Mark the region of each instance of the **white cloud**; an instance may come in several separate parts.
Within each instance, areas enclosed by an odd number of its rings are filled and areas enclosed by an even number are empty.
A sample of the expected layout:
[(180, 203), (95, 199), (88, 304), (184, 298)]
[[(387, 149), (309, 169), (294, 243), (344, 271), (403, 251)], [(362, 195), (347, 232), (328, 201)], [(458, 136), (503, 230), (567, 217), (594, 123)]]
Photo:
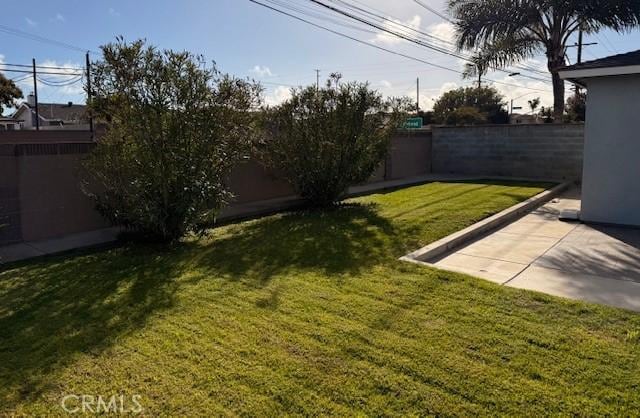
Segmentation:
[(433, 36), (440, 39), (444, 40), (448, 42), (455, 42), (455, 27), (451, 23), (447, 22), (443, 22), (431, 25), (427, 28), (427, 32)]
[(39, 24), (37, 22), (33, 20), (28, 17), (25, 17), (25, 20), (27, 24), (31, 27), (35, 27)]
[(113, 8), (109, 8), (108, 10), (108, 14), (113, 17), (119, 17), (120, 15), (120, 13)]
[(287, 100), (291, 97), (291, 89), (286, 86), (277, 86), (271, 93), (266, 95), (265, 100), (264, 99), (266, 105), (273, 106), (277, 105)]
[(60, 13), (57, 13), (55, 16), (54, 20), (60, 22), (65, 22), (66, 20), (64, 16)]
[(249, 72), (254, 74), (259, 77), (264, 77), (273, 76), (273, 74), (271, 71), (269, 67), (257, 65), (252, 68)]
[[(375, 38), (371, 40), (373, 43), (391, 45), (395, 45), (403, 41), (401, 38), (387, 32), (381, 31), (377, 33)], [(407, 26), (408, 26), (414, 29), (420, 29), (422, 19), (420, 15), (415, 15), (408, 20), (404, 22), (394, 19), (393, 22)], [(400, 28), (396, 25), (391, 22), (385, 21), (382, 26), (386, 29), (398, 32)]]
[(381, 80), (380, 83), (381, 87), (385, 88), (386, 89), (391, 89), (393, 87), (392, 83), (387, 80)]

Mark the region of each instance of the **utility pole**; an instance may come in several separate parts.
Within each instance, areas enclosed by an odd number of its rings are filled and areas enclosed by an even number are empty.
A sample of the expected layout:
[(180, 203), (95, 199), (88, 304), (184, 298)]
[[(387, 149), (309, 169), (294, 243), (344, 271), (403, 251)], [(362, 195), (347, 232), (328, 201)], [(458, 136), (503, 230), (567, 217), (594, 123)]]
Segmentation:
[(479, 67), (478, 70), (478, 88), (480, 89), (482, 85), (482, 72)]
[(92, 110), (90, 106), (92, 101), (91, 78), (90, 65), (89, 52), (87, 52), (85, 56), (86, 66), (87, 88), (87, 103), (89, 106), (89, 126), (91, 134), (92, 139), (94, 139), (94, 132), (93, 119), (91, 114)]
[(316, 69), (314, 70), (316, 73), (316, 80), (317, 78), (316, 85), (316, 90), (319, 91), (319, 87), (320, 73), (320, 69)]
[(35, 115), (36, 113), (36, 130), (40, 130), (39, 112), (38, 97), (37, 87), (37, 83), (36, 62), (34, 57), (32, 60), (33, 75), (34, 93)]
[(419, 114), (420, 108), (419, 101), (420, 103), (420, 93), (419, 80), (419, 76), (417, 79), (417, 87), (416, 91), (417, 95), (416, 104), (416, 114)]

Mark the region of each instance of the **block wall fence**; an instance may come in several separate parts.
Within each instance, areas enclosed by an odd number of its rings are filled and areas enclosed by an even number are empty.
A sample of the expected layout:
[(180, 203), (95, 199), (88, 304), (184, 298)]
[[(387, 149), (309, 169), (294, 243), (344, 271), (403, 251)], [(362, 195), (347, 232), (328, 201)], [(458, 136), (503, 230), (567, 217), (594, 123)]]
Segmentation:
[[(579, 179), (581, 171), (583, 129), (581, 125), (523, 125), (458, 128), (437, 128), (433, 130), (400, 131), (392, 139), (388, 156), (371, 178), (369, 183), (410, 178), (432, 173), (470, 174), (488, 176), (507, 176), (538, 179)], [(95, 211), (93, 202), (84, 195), (80, 188), (81, 159), (91, 150), (93, 142), (88, 132), (74, 131), (0, 131), (0, 245), (49, 239), (109, 227), (108, 223)], [(294, 190), (275, 173), (262, 166), (258, 161), (250, 159), (235, 168), (229, 178), (229, 185), (236, 197), (232, 205), (292, 196)]]

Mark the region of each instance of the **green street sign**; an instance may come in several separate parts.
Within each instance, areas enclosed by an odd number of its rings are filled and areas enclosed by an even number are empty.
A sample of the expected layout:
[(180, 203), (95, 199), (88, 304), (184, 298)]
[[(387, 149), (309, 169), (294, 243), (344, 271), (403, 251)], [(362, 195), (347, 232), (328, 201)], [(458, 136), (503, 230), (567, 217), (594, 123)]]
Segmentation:
[(411, 118), (407, 119), (403, 125), (403, 128), (408, 129), (419, 129), (423, 127), (423, 118), (421, 117), (413, 117), (415, 118)]

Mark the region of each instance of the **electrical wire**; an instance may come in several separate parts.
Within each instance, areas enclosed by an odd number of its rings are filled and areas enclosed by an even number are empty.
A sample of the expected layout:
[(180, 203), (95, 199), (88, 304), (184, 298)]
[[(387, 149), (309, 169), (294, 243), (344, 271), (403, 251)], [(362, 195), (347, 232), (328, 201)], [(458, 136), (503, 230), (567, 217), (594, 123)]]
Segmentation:
[(75, 84), (82, 81), (84, 77), (82, 76), (78, 76), (69, 80), (59, 81), (55, 81), (43, 79), (39, 77), (36, 77), (37, 80), (44, 84), (48, 86), (55, 87), (63, 87)]
[(64, 42), (27, 32), (4, 25), (0, 24), (0, 32), (8, 34), (43, 43), (47, 43), (53, 45), (77, 51), (88, 52), (94, 54), (99, 54), (94, 51)]
[[(431, 50), (460, 59), (464, 60), (473, 64), (474, 63), (472, 59), (461, 54), (429, 43), (401, 32), (398, 32), (354, 15), (317, 0), (308, 0), (311, 2), (345, 16), (349, 17), (366, 25), (373, 27), (377, 29)], [(519, 74), (523, 77), (529, 78), (538, 81), (548, 82), (549, 80), (536, 77), (524, 74)], [(491, 69), (505, 73), (510, 74), (511, 71), (494, 67), (490, 67)], [(273, 0), (265, 0), (270, 2)]]
[(446, 21), (450, 23), (454, 23), (452, 20), (445, 15), (433, 8), (427, 5), (420, 0), (414, 0), (415, 4), (416, 3), (425, 9), (431, 12)]
[[(338, 3), (343, 5), (354, 11), (358, 11), (391, 24), (404, 28), (435, 40), (442, 43), (455, 47), (455, 43), (422, 31), (407, 25), (400, 23), (398, 19), (391, 16), (387, 17), (382, 14), (386, 13), (372, 7), (371, 9), (381, 14), (373, 13), (365, 8), (353, 5), (343, 0), (328, 0), (334, 3)], [(548, 72), (539, 70), (539, 69), (525, 63), (513, 65), (513, 67), (522, 70), (540, 74), (548, 77)], [(469, 61), (472, 57), (459, 52), (456, 53), (462, 57), (460, 58)], [(357, 0), (351, 0), (354, 2), (363, 6), (368, 6)], [(505, 73), (511, 73), (511, 71), (504, 70)], [(444, 19), (448, 22), (454, 24), (448, 19)], [(449, 52), (454, 53), (450, 49)], [(545, 80), (550, 82), (550, 79)], [(447, 48), (445, 45), (443, 48)]]
[[(40, 65), (36, 65), (36, 69), (49, 69), (68, 70), (81, 71), (85, 71), (85, 68), (79, 67), (72, 67), (52, 66)], [(3, 62), (4, 63), (0, 63), (0, 65), (1, 65), (12, 67), (27, 68), (32, 68), (33, 66), (34, 65), (5, 63)]]
[[(463, 74), (464, 72), (454, 69), (415, 57), (374, 44), (370, 43), (354, 37), (318, 24), (305, 19), (256, 0), (248, 0), (251, 2), (258, 5), (307, 24), (345, 38), (367, 46), (415, 61), (434, 67), (459, 74)], [(514, 87), (543, 92), (549, 92), (549, 90), (545, 90), (514, 84), (502, 82), (485, 78), (486, 81), (498, 84)]]
[[(37, 74), (54, 75), (83, 75), (83, 73), (61, 72), (50, 72), (45, 71), (41, 72), (37, 72)], [(0, 68), (1, 73), (2, 72), (11, 72), (18, 73), (33, 74), (33, 71), (23, 70), (10, 69), (4, 68)]]

